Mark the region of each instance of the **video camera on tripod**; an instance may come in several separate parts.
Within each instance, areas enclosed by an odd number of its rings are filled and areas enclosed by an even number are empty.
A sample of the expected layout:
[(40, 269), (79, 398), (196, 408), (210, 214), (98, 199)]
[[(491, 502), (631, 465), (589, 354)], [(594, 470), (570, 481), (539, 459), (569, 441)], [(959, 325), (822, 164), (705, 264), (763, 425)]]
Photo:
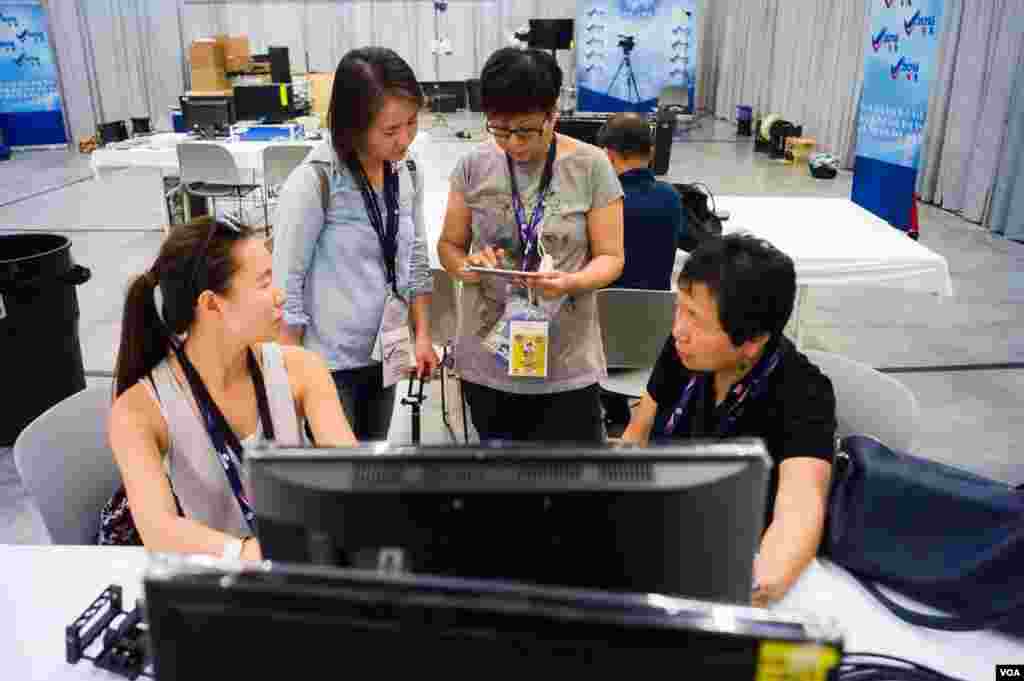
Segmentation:
[(627, 55), (634, 49), (636, 44), (635, 37), (631, 35), (619, 34), (620, 39), (617, 44), (623, 51)]

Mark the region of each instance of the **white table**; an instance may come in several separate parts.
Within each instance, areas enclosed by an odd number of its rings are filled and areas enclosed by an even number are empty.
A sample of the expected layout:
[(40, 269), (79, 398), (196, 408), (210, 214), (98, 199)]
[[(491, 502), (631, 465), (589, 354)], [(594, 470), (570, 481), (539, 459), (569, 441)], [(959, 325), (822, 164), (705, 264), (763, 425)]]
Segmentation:
[[(189, 135), (182, 133), (158, 133), (152, 136), (134, 140), (126, 148), (118, 148), (116, 144), (92, 152), (90, 162), (96, 181), (127, 186), (128, 181), (145, 187), (144, 195), (151, 196), (160, 203), (151, 207), (154, 212), (159, 208), (159, 214), (165, 216), (165, 221), (169, 222), (164, 194), (163, 177), (180, 173), (176, 145), (189, 140)], [(263, 171), (262, 153), (266, 148), (277, 144), (301, 144), (312, 147), (323, 144), (322, 140), (283, 142), (216, 142), (230, 152), (244, 181), (254, 184), (261, 184)]]
[[(715, 196), (715, 209), (728, 211), (731, 215), (722, 227), (725, 234), (744, 232), (767, 240), (793, 259), (797, 278), (797, 299), (786, 331), (801, 348), (803, 321), (801, 312), (806, 303), (810, 288), (817, 286), (875, 286), (927, 293), (947, 297), (954, 295), (948, 263), (944, 257), (910, 238), (873, 214), (849, 200), (841, 198)], [(673, 275), (673, 288), (688, 254), (678, 250)]]
[(745, 231), (767, 240), (794, 259), (798, 284), (804, 286), (882, 286), (952, 296), (953, 290), (947, 259), (917, 242), (868, 211), (846, 198), (721, 196), (714, 199), (718, 210), (728, 210), (732, 216), (724, 223), (725, 234)]
[[(142, 594), (140, 580), (146, 565), (146, 554), (140, 549), (99, 547), (0, 546), (0, 565), (3, 572), (3, 584), (0, 588), (0, 667), (4, 679), (23, 681), (71, 679), (115, 679), (86, 661), (71, 666), (64, 662), (63, 630), (110, 584), (123, 586), (124, 606), (129, 609)], [(892, 654), (929, 665), (953, 676), (972, 681), (990, 681), (996, 664), (1024, 663), (1024, 641), (989, 632), (947, 633), (927, 630), (903, 623), (874, 602), (846, 572), (830, 564), (815, 562), (776, 609), (813, 612), (836, 619), (844, 633), (846, 650)]]
[[(95, 150), (91, 156), (91, 165), (95, 177), (115, 169), (136, 168), (155, 168), (167, 173), (176, 173), (178, 169), (177, 145), (189, 140), (189, 135), (182, 133), (159, 133), (150, 137), (140, 138), (145, 141), (142, 145), (119, 149), (112, 146)], [(323, 140), (296, 140), (287, 142), (251, 141), (227, 142), (215, 142), (229, 151), (241, 171), (262, 173), (262, 151), (268, 147), (277, 144), (302, 144), (312, 147), (323, 143)]]

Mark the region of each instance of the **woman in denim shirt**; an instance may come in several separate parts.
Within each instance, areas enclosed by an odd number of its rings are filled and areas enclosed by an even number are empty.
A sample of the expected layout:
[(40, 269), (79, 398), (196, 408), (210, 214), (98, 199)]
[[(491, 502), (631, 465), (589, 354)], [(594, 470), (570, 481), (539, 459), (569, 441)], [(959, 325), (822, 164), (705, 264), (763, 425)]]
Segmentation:
[[(423, 170), (407, 152), (417, 132), (417, 117), (421, 101), (420, 87), (409, 65), (390, 49), (369, 46), (346, 53), (337, 67), (329, 112), (330, 142), (313, 151), (285, 184), (280, 199), (274, 250), (274, 276), (285, 293), (283, 343), (300, 344), (322, 355), (331, 369), (346, 415), (358, 440), (386, 439), (394, 404), (395, 387), (385, 388), (382, 363), (371, 358), (389, 296), (407, 302), (415, 334), (412, 349), (417, 374), (428, 378), (439, 363), (430, 337), (429, 316), (432, 283), (423, 218)], [(385, 185), (397, 170), (398, 196), (397, 239), (388, 241), (388, 206)], [(322, 175), (326, 173), (329, 200), (324, 203), (321, 188)]]

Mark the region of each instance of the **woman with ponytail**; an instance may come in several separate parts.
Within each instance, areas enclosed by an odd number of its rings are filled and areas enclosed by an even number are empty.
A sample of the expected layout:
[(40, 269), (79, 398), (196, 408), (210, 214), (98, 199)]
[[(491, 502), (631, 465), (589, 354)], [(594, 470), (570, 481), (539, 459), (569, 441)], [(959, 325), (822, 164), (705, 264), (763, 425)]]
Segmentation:
[(258, 559), (262, 553), (253, 535), (253, 518), (242, 461), (245, 443), (262, 438), (293, 446), (302, 446), (305, 421), (318, 445), (343, 446), (356, 443), (326, 365), (317, 355), (297, 347), (282, 347), (272, 342), (280, 333), (283, 296), (272, 284), (271, 257), (264, 241), (246, 227), (207, 219), (175, 228), (166, 239), (152, 268), (131, 283), (126, 298), (115, 376), (115, 397), (110, 420), (110, 442), (124, 485), (103, 510), (99, 542), (103, 544), (144, 543), (150, 550)]

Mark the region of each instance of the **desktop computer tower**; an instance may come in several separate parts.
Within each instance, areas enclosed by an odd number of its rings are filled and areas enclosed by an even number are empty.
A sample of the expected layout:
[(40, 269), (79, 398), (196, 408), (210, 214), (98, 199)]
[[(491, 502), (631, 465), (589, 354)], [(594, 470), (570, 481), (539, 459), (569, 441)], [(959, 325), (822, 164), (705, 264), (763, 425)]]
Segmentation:
[(672, 143), (677, 123), (677, 114), (673, 111), (666, 109), (660, 109), (657, 114), (655, 125), (654, 142), (654, 152), (650, 166), (655, 175), (665, 175), (669, 170)]
[(268, 53), (271, 70), (271, 79), (273, 83), (292, 83), (290, 67), (289, 50), (287, 47), (268, 47)]

